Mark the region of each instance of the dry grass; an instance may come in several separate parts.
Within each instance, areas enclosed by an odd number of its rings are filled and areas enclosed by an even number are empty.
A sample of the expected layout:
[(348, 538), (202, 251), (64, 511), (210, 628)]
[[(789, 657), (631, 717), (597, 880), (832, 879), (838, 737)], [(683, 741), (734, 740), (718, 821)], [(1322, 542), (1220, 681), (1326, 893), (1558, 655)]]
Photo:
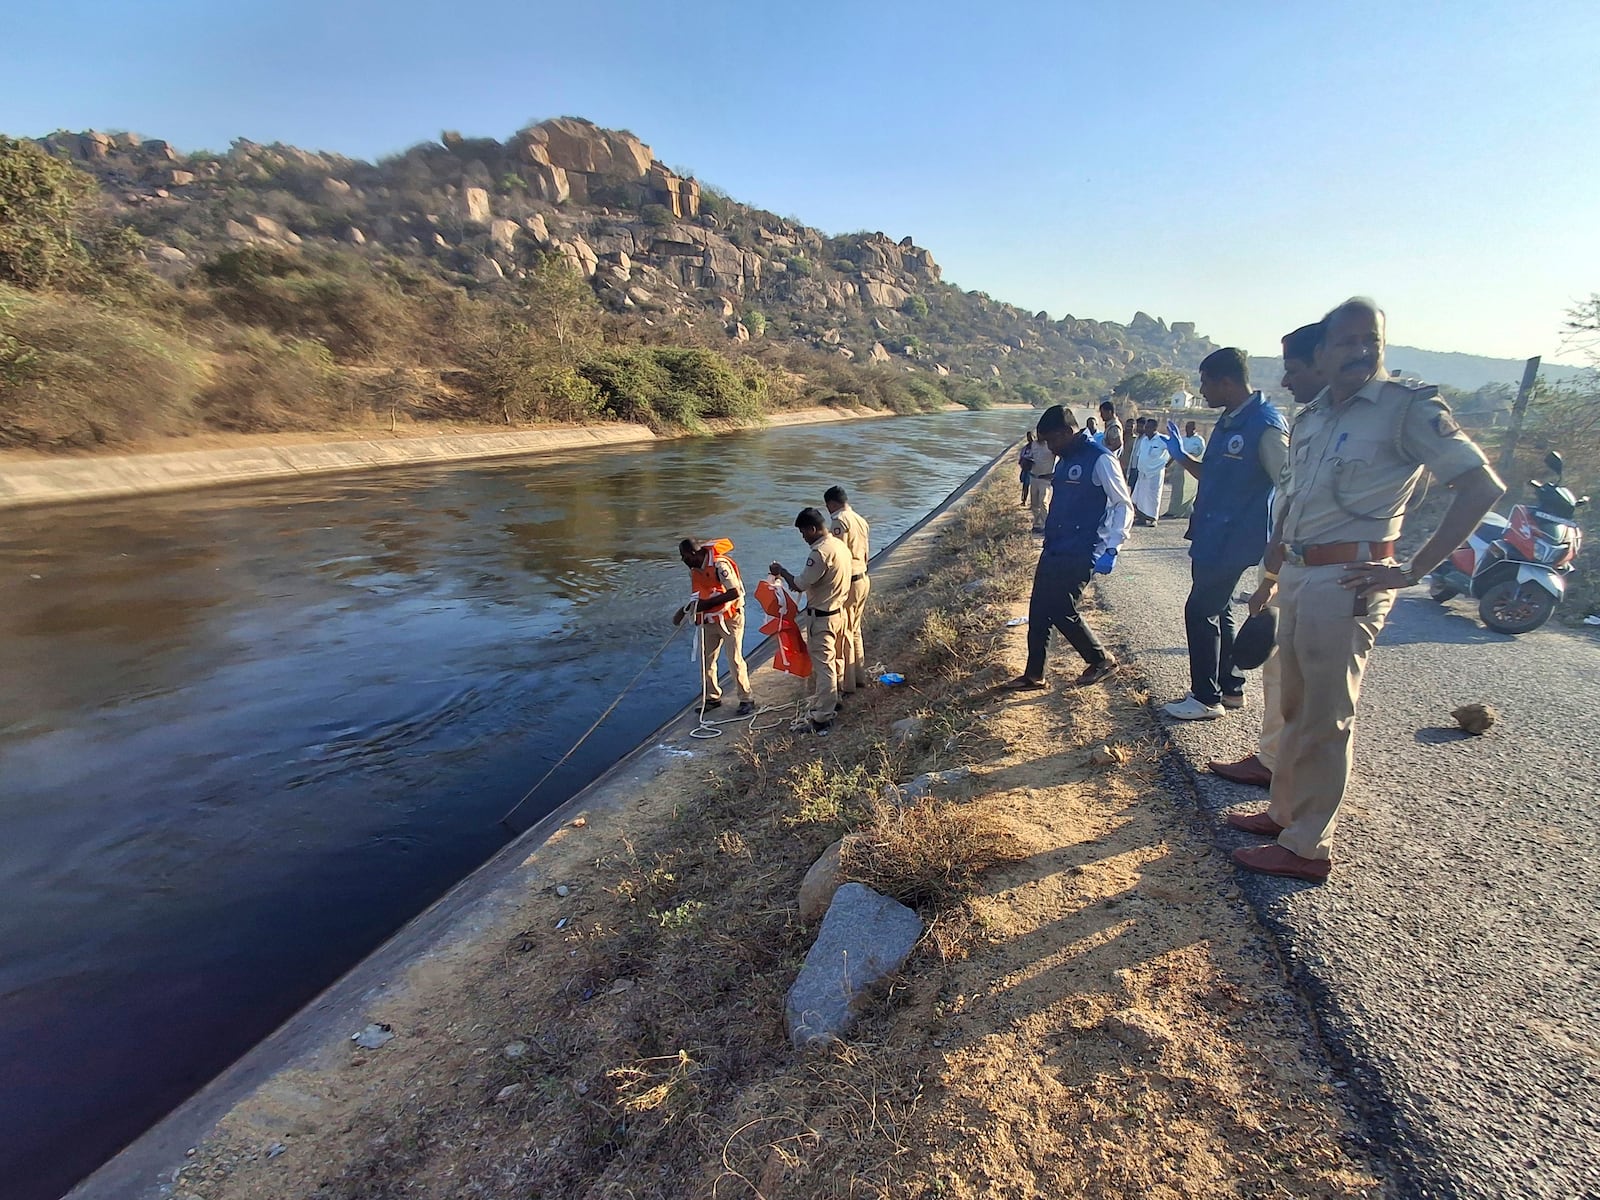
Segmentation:
[(873, 802), (864, 827), (845, 845), (842, 863), (845, 875), (903, 903), (940, 915), (971, 896), (979, 876), (993, 867), (1027, 856), (1003, 817), (995, 811), (921, 797), (904, 806), (880, 799)]

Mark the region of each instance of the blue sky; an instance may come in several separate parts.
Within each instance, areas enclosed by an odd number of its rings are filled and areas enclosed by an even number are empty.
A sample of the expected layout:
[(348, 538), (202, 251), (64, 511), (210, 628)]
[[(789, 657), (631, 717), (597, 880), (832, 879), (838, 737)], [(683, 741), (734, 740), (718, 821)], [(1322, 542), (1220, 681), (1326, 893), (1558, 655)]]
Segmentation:
[(1600, 5), (1591, 0), (1276, 3), (914, 4), (537, 3), (304, 0), (249, 6), (190, 0), (58, 1), (8, 13), (0, 55), (0, 131), (37, 136), (57, 128), (133, 129), (187, 149), (223, 148), (238, 135), (373, 158), (446, 130), (503, 137), (529, 121), (567, 113), (635, 131), (666, 161), (745, 200), (833, 232), (878, 229), (929, 247), (951, 281), (1036, 310), (1125, 321), (1139, 308), (1260, 353), (1274, 353), (1278, 336), (1354, 292), (1374, 295), (1389, 311), (1392, 340), (1436, 349), (1573, 361), (1558, 340), (1566, 308), (1600, 288)]

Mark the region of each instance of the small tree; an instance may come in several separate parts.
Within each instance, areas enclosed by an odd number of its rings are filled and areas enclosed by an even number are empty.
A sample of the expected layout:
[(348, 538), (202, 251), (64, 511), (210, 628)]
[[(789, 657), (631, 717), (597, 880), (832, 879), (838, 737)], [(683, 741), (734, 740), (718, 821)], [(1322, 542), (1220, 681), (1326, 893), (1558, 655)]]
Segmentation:
[(767, 327), (767, 319), (763, 311), (752, 307), (744, 313), (743, 322), (753, 338), (759, 338), (763, 336)]
[(600, 342), (601, 311), (592, 289), (564, 257), (558, 254), (547, 254), (529, 274), (519, 296), (535, 333), (543, 335), (553, 343), (552, 360), (561, 367), (572, 369)]
[(1113, 395), (1127, 397), (1143, 408), (1158, 408), (1166, 406), (1173, 394), (1185, 388), (1187, 377), (1181, 372), (1167, 368), (1155, 368), (1150, 370), (1137, 372), (1124, 377), (1113, 389)]
[(88, 175), (53, 157), (32, 142), (0, 136), (0, 280), (31, 290), (67, 283), (84, 273), (90, 259), (81, 237), (82, 220), (98, 187)]
[(929, 310), (928, 302), (922, 296), (913, 294), (904, 301), (901, 306), (902, 313), (915, 319), (921, 319), (927, 317)]

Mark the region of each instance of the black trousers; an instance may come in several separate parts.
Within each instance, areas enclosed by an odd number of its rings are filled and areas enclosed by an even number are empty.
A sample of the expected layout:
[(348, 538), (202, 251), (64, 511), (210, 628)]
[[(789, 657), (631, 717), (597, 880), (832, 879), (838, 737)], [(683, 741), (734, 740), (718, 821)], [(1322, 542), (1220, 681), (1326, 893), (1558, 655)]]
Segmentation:
[(1043, 678), (1050, 629), (1057, 629), (1088, 664), (1094, 665), (1106, 660), (1108, 655), (1093, 633), (1083, 621), (1077, 607), (1092, 574), (1092, 562), (1089, 558), (1043, 553), (1037, 566), (1030, 601), (1027, 638), (1028, 654), (1025, 675), (1035, 680)]
[(1237, 695), (1244, 691), (1245, 677), (1233, 664), (1232, 655), (1235, 626), (1231, 606), (1235, 591), (1246, 568), (1209, 565), (1191, 561), (1192, 588), (1184, 607), (1186, 635), (1190, 660), (1191, 690), (1195, 698), (1208, 705), (1218, 705), (1222, 693)]

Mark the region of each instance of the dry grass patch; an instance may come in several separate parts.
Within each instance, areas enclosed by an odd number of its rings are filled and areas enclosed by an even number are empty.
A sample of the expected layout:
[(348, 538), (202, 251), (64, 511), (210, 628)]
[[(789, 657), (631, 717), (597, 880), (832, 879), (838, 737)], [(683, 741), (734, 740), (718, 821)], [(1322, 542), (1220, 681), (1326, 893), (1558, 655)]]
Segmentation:
[(992, 810), (922, 797), (902, 806), (880, 799), (873, 801), (865, 823), (845, 845), (841, 861), (846, 875), (909, 906), (938, 914), (959, 904), (974, 892), (979, 875), (1000, 864), (1018, 861), (1026, 855), (1005, 817)]

